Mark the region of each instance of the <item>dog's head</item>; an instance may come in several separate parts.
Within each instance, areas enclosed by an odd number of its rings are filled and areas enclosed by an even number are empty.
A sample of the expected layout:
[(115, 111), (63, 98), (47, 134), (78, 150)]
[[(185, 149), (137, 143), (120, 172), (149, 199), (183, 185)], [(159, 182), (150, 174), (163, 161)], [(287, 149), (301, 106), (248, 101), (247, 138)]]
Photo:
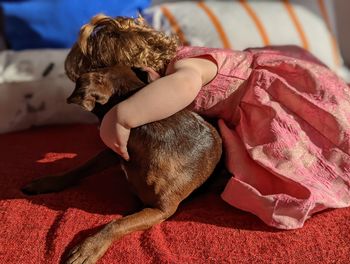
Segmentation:
[(90, 111), (97, 115), (101, 119), (108, 110), (121, 101), (124, 100), (143, 87), (147, 84), (147, 73), (135, 68), (132, 68), (124, 66), (114, 66), (96, 70), (91, 72), (84, 73), (77, 79), (75, 88), (72, 94), (67, 99), (67, 103), (74, 103), (84, 108), (85, 110)]

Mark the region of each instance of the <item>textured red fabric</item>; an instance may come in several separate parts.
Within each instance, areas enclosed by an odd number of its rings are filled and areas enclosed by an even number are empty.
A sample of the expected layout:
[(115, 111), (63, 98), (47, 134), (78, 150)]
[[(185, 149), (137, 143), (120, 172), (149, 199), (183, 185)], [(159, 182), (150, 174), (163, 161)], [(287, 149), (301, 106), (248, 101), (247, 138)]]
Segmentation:
[[(21, 193), (20, 188), (28, 181), (68, 169), (82, 162), (103, 148), (94, 125), (70, 125), (39, 128), (0, 136), (0, 263), (32, 264), (43, 263), (58, 263), (65, 252), (79, 241), (111, 220), (136, 210), (140, 206), (136, 198), (129, 192), (126, 181), (118, 169), (111, 169), (87, 179), (80, 185), (60, 193), (27, 197)], [(350, 255), (350, 208), (331, 210), (313, 216), (302, 229), (287, 231), (278, 230), (267, 226), (254, 215), (241, 211), (225, 204), (216, 193), (206, 193), (185, 202), (171, 219), (147, 231), (134, 233), (113, 244), (99, 263), (111, 264), (116, 263), (349, 263)]]

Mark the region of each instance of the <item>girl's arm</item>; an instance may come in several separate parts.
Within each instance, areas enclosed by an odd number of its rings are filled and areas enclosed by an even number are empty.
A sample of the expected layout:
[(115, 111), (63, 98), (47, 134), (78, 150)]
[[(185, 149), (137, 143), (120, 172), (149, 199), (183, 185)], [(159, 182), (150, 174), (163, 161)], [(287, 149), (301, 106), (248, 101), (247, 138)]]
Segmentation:
[(128, 99), (122, 102), (116, 106), (117, 117), (117, 121), (126, 127), (131, 128), (137, 127), (141, 125), (166, 118), (185, 108), (194, 100), (202, 86), (209, 82), (215, 77), (217, 70), (217, 65), (207, 59), (194, 58), (177, 61), (174, 65), (174, 73), (156, 80), (145, 87)]
[(183, 109), (187, 106), (194, 100), (202, 86), (211, 81), (217, 73), (217, 65), (213, 62), (209, 60), (198, 58), (191, 58), (177, 61), (174, 65), (174, 73), (156, 80), (139, 91), (129, 98), (123, 101), (111, 109), (105, 116), (100, 128), (100, 135), (105, 144), (119, 154), (125, 159), (129, 159), (126, 146), (129, 137), (130, 129), (148, 123), (160, 120), (168, 117)]

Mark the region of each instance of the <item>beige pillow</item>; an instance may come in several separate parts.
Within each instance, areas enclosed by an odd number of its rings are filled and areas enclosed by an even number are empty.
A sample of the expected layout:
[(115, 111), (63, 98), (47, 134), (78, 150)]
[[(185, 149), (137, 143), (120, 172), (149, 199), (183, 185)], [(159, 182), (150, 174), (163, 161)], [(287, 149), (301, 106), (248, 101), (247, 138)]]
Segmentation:
[(279, 45), (294, 44), (303, 47), (311, 52), (332, 69), (346, 79), (348, 73), (343, 65), (336, 38), (333, 4), (331, 0), (310, 0), (306, 1), (296, 0), (257, 1), (235, 0), (230, 1), (196, 1), (169, 3), (154, 6), (144, 11), (145, 16), (156, 29), (165, 31), (170, 34), (175, 33), (185, 45), (191, 45), (230, 48), (240, 50), (250, 47), (255, 47), (269, 45)]
[(337, 34), (339, 41), (340, 46), (345, 63), (350, 67), (350, 35), (349, 31), (350, 19), (349, 12), (350, 14), (350, 1), (348, 0), (335, 0), (334, 3), (334, 7), (336, 15), (337, 30)]

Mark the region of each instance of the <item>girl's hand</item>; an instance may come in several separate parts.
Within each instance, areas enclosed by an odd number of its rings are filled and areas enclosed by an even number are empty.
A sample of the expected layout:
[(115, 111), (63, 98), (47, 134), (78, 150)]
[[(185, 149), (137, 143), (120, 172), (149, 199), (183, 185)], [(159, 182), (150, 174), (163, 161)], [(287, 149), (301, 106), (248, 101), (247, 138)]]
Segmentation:
[(145, 68), (145, 71), (149, 71), (149, 76), (152, 82), (112, 108), (103, 118), (100, 128), (100, 137), (106, 145), (125, 159), (128, 160), (127, 144), (130, 133), (130, 128), (135, 128), (139, 126), (166, 118), (185, 108), (192, 103), (203, 85), (211, 81), (217, 75), (217, 66), (213, 61), (202, 58), (191, 58), (187, 59), (179, 60), (172, 66), (171, 74), (155, 80), (160, 75), (154, 74), (153, 70)]
[(105, 145), (117, 153), (126, 160), (129, 160), (129, 157), (127, 149), (127, 143), (129, 138), (130, 132), (130, 128), (129, 128), (117, 121), (117, 107), (113, 107), (110, 111), (107, 112), (102, 121), (100, 127), (100, 136)]

